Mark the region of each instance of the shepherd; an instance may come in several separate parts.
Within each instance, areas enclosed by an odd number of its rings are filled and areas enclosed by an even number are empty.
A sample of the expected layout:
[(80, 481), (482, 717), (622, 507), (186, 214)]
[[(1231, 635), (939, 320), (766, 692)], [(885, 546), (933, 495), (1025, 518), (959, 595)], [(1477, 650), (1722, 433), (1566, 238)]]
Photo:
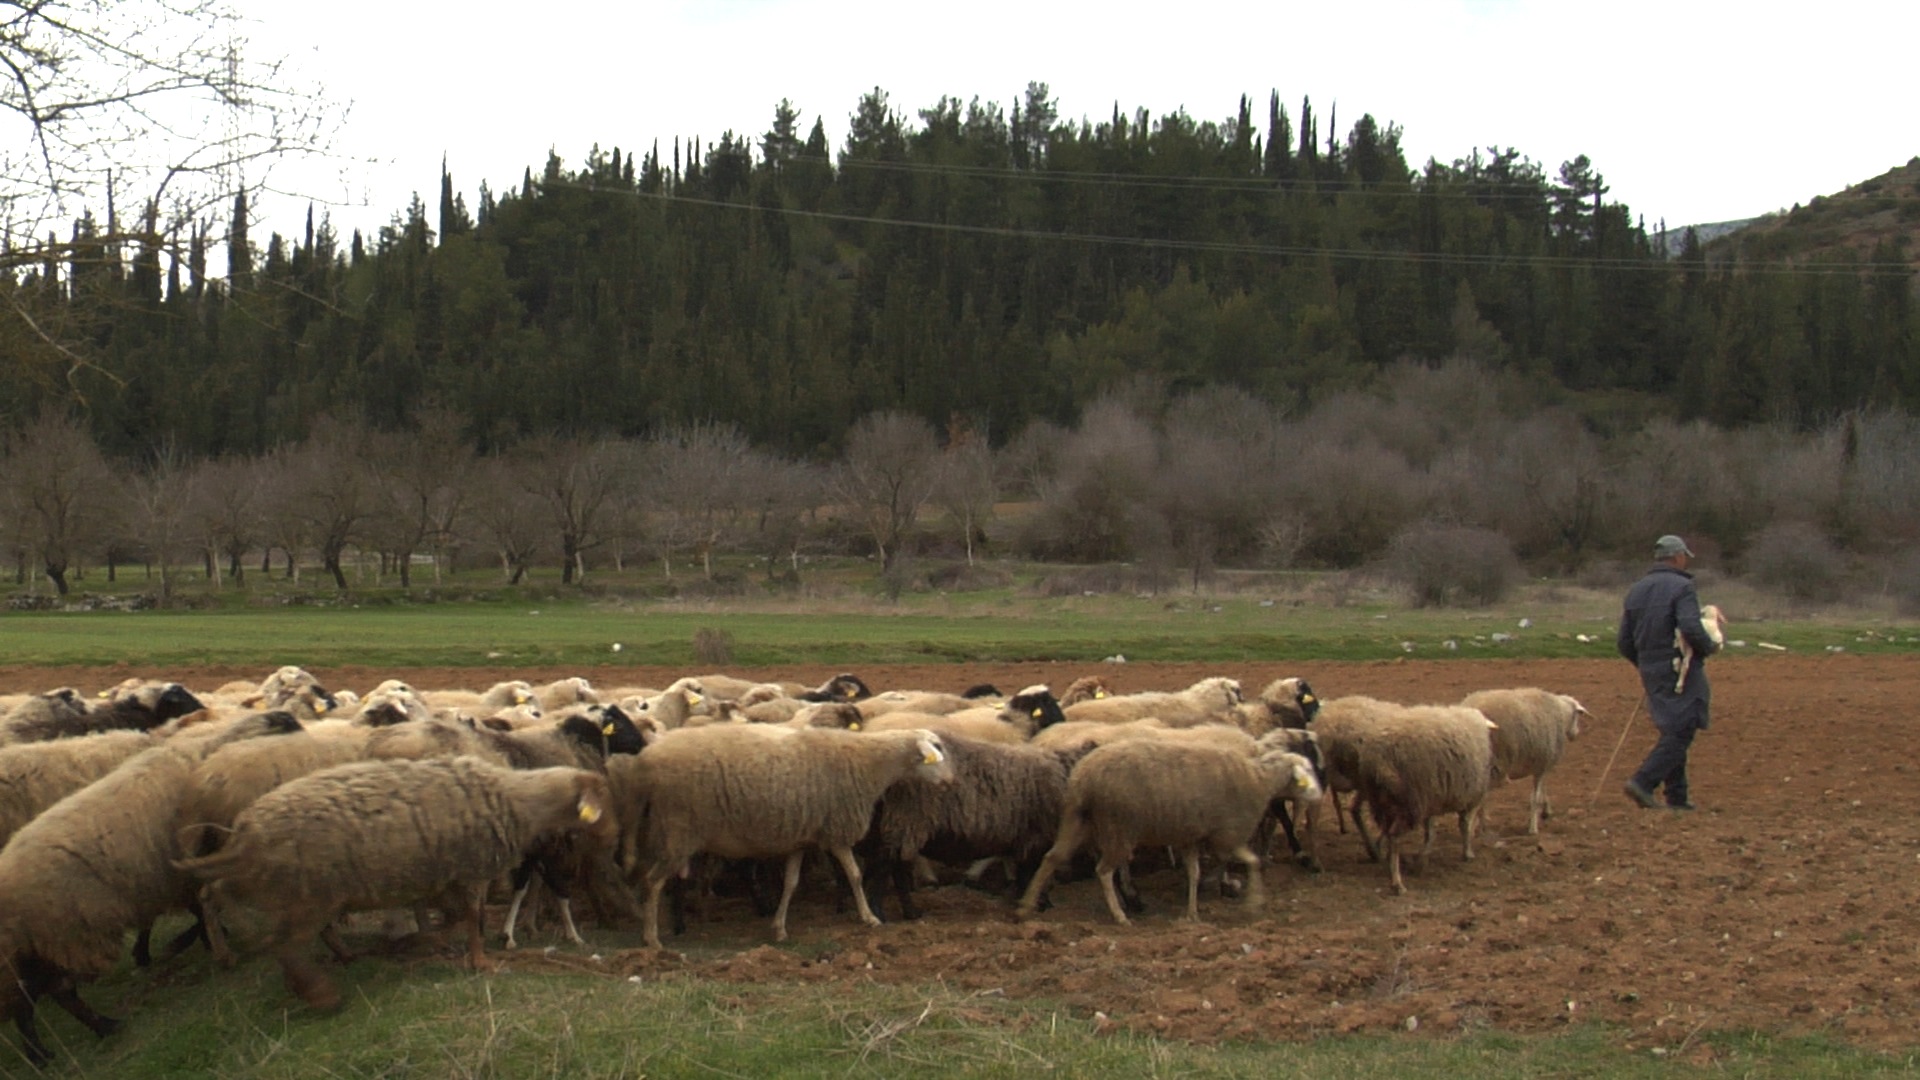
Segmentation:
[[(1663, 805), (1654, 793), (1664, 787), (1664, 807), (1674, 811), (1693, 811), (1696, 807), (1690, 798), (1686, 767), (1688, 753), (1695, 734), (1709, 726), (1711, 688), (1703, 661), (1719, 647), (1704, 625), (1692, 574), (1687, 569), (1694, 555), (1682, 538), (1671, 534), (1658, 537), (1654, 547), (1654, 566), (1627, 592), (1616, 643), (1620, 655), (1636, 666), (1645, 690), (1647, 709), (1660, 737), (1634, 775), (1624, 785), (1625, 794), (1640, 806), (1655, 810)], [(1692, 669), (1681, 684), (1674, 679), (1679, 654), (1675, 640), (1684, 640), (1693, 650)]]

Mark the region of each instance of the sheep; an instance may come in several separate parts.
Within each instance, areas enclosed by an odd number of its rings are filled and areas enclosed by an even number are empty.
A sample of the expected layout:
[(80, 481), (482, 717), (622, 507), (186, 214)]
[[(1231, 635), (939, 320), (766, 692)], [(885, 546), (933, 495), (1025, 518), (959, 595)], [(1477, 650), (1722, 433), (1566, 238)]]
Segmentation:
[(1066, 720), (1086, 720), (1112, 723), (1152, 717), (1161, 720), (1170, 726), (1188, 726), (1227, 719), (1233, 708), (1244, 700), (1239, 681), (1222, 677), (1209, 677), (1177, 693), (1151, 692), (1115, 696), (1080, 702), (1064, 711)]
[(1184, 728), (1171, 727), (1156, 718), (1116, 723), (1102, 723), (1090, 721), (1069, 721), (1037, 732), (1031, 741), (1034, 745), (1048, 749), (1084, 751), (1124, 740), (1154, 738), (1176, 741), (1206, 743), (1252, 755), (1255, 739), (1235, 724), (1213, 723)]
[[(1694, 647), (1677, 628), (1674, 634), (1674, 643), (1679, 655), (1673, 661), (1676, 678), (1674, 690), (1676, 694), (1683, 693), (1686, 680), (1694, 661)], [(1708, 604), (1701, 608), (1701, 620), (1703, 629), (1716, 648), (1724, 645), (1727, 622), (1725, 615), (1717, 605)]]
[(466, 710), (478, 715), (495, 715), (503, 711), (535, 702), (535, 690), (530, 683), (518, 679), (497, 682), (482, 693), (462, 690), (431, 690), (422, 692), (422, 696), (429, 706), (437, 711), (448, 709)]
[(422, 761), (366, 762), (341, 766), (300, 778), (265, 795), (237, 818), (231, 840), (213, 856), (180, 860), (178, 868), (205, 883), (209, 907), (243, 904), (267, 912), (274, 924), (268, 944), (279, 960), (288, 989), (316, 1010), (331, 1011), (340, 1005), (339, 991), (306, 955), (313, 941), (345, 913), (439, 900), (468, 923), (468, 960), (475, 969), (486, 968), (479, 894), (487, 882), (516, 865), (541, 836), (597, 826), (610, 830), (606, 779), (593, 772), (564, 767), (512, 771), (471, 757)]
[(184, 687), (176, 683), (143, 683), (137, 684), (128, 692), (112, 696), (104, 703), (76, 714), (71, 711), (63, 698), (42, 698), (48, 706), (24, 717), (17, 714), (8, 720), (8, 741), (23, 743), (84, 735), (113, 730), (150, 730), (168, 721), (202, 710), (204, 704)]
[(13, 1017), (29, 1058), (41, 1064), (50, 1058), (35, 1026), (35, 1002), (48, 995), (102, 1037), (119, 1026), (84, 1006), (74, 986), (108, 972), (119, 958), (127, 929), (147, 928), (155, 917), (184, 904), (185, 881), (173, 865), (176, 814), (197, 763), (224, 745), (240, 739), (300, 730), (291, 714), (274, 712), (224, 725), (202, 725), (144, 751), (94, 783), (62, 799), (19, 830), (0, 852), (0, 1015)]
[(621, 817), (645, 825), (646, 871), (645, 943), (661, 949), (658, 923), (659, 897), (669, 877), (687, 874), (689, 859), (703, 852), (726, 858), (787, 858), (782, 896), (772, 924), (776, 940), (786, 940), (786, 918), (806, 847), (826, 848), (842, 868), (864, 924), (879, 925), (868, 904), (851, 847), (867, 833), (875, 804), (892, 784), (915, 774), (951, 774), (940, 736), (926, 729), (862, 734), (817, 727), (774, 735), (767, 725), (745, 724), (686, 729), (664, 735), (642, 755), (620, 762), (637, 805), (620, 807)]
[(1047, 685), (1041, 684), (1025, 688), (998, 707), (975, 707), (944, 714), (924, 714), (908, 712), (889, 712), (866, 720), (865, 727), (870, 731), (920, 728), (1002, 743), (1020, 743), (1062, 721), (1063, 713)]
[(368, 694), (350, 718), (352, 724), (365, 727), (382, 727), (414, 721), (425, 721), (433, 719), (433, 711), (418, 693), (404, 684), (390, 680)]
[[(1273, 801), (1268, 811), (1284, 835), (1294, 860), (1303, 868), (1318, 873), (1322, 867), (1316, 849), (1301, 842), (1295, 827), (1296, 820), (1307, 821), (1322, 796), (1300, 797)], [(1281, 727), (1267, 733), (1256, 740), (1256, 753), (1282, 750), (1300, 755), (1310, 764), (1323, 793), (1327, 790), (1327, 777), (1324, 760), (1315, 733), (1299, 728)], [(1264, 834), (1269, 837), (1266, 851), (1271, 849), (1271, 829), (1264, 829)], [(1315, 838), (1309, 833), (1309, 844)]]
[(548, 712), (556, 712), (574, 704), (600, 704), (600, 698), (588, 680), (583, 677), (574, 676), (557, 680), (535, 690), (535, 697), (542, 709)]
[(30, 728), (49, 725), (64, 725), (84, 717), (88, 711), (88, 704), (79, 690), (63, 686), (47, 692), (30, 695), (15, 702), (10, 709), (0, 716), (0, 746), (21, 740), (12, 732), (16, 726)]
[(1322, 733), (1320, 742), (1332, 765), (1350, 778), (1384, 839), (1391, 886), (1396, 895), (1405, 893), (1398, 838), (1417, 825), (1424, 830), (1431, 845), (1430, 818), (1449, 811), (1458, 815), (1464, 861), (1472, 861), (1473, 821), (1498, 775), (1493, 758), (1493, 723), (1479, 710), (1461, 706), (1407, 706), (1375, 711), (1350, 729), (1336, 750)]
[(1550, 802), (1544, 791), (1544, 777), (1560, 760), (1570, 742), (1580, 734), (1580, 717), (1591, 715), (1576, 698), (1535, 688), (1485, 690), (1468, 695), (1459, 704), (1481, 711), (1495, 726), (1492, 742), (1495, 764), (1506, 780), (1534, 778), (1530, 800), (1528, 835), (1538, 834), (1541, 820), (1551, 816)]
[(1102, 676), (1092, 675), (1075, 679), (1059, 697), (1059, 703), (1063, 708), (1083, 701), (1103, 699), (1110, 696), (1111, 692)]
[[(1357, 791), (1351, 772), (1353, 752), (1362, 733), (1370, 728), (1373, 718), (1403, 706), (1362, 695), (1350, 695), (1321, 702), (1310, 729), (1314, 732), (1323, 758), (1323, 776), (1328, 798), (1341, 831), (1346, 831), (1339, 796)], [(1355, 826), (1369, 859), (1377, 862), (1378, 852), (1360, 816), (1357, 799), (1352, 810)], [(1316, 810), (1307, 817), (1307, 848), (1318, 852), (1317, 834), (1320, 812)]]
[(1025, 879), (1045, 851), (1060, 818), (1069, 774), (1080, 753), (976, 740), (962, 735), (945, 735), (941, 738), (953, 773), (949, 782), (910, 777), (886, 789), (861, 850), (876, 856), (870, 866), (878, 884), (891, 879), (905, 919), (919, 917), (911, 898), (912, 878), (909, 868), (919, 856), (949, 862), (1009, 858), (1026, 871), (1013, 877), (1014, 884)]
[(692, 717), (692, 707), (699, 700), (696, 694), (684, 689), (675, 689), (663, 692), (641, 703), (638, 707), (639, 712), (652, 720), (665, 730), (672, 730), (686, 726)]
[(1167, 845), (1180, 850), (1188, 875), (1187, 919), (1198, 921), (1199, 854), (1204, 845), (1238, 860), (1248, 868), (1247, 905), (1256, 912), (1265, 901), (1260, 858), (1247, 843), (1273, 799), (1316, 798), (1320, 789), (1309, 762), (1297, 755), (1277, 750), (1254, 758), (1239, 751), (1201, 743), (1128, 740), (1093, 749), (1073, 769), (1055, 838), (1019, 904), (1019, 916), (1031, 919), (1051, 877), (1091, 838), (1100, 853), (1096, 869), (1111, 915), (1123, 926), (1129, 921), (1113, 885), (1114, 870), (1126, 864), (1138, 845)]
[(61, 799), (91, 784), (139, 753), (156, 745), (156, 736), (148, 732), (118, 731), (86, 736), (0, 747), (0, 849), (18, 830)]
[(841, 673), (826, 681), (816, 688), (793, 693), (794, 688), (788, 687), (790, 695), (810, 703), (819, 703), (836, 701), (857, 702), (873, 696), (871, 689), (857, 676), (851, 673)]
[(863, 716), (870, 720), (895, 712), (913, 713), (924, 716), (948, 714), (974, 708), (979, 702), (957, 694), (929, 691), (890, 691), (858, 701), (858, 706)]

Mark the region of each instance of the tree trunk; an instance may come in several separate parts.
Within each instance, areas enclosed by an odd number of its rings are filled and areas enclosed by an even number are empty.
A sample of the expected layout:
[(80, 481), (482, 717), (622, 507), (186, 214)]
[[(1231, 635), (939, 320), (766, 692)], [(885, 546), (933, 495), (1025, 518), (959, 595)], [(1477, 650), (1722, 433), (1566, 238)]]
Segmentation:
[(48, 561), (45, 568), (47, 577), (54, 585), (59, 596), (66, 596), (69, 591), (69, 585), (66, 578), (67, 568), (65, 564), (56, 564)]
[(323, 561), (325, 569), (332, 575), (340, 592), (344, 593), (349, 591), (349, 586), (343, 570), (342, 559), (342, 550), (330, 548), (323, 553)]
[(398, 565), (400, 584), (401, 588), (410, 588), (411, 582), (410, 574), (411, 558), (411, 552), (395, 553), (394, 558)]

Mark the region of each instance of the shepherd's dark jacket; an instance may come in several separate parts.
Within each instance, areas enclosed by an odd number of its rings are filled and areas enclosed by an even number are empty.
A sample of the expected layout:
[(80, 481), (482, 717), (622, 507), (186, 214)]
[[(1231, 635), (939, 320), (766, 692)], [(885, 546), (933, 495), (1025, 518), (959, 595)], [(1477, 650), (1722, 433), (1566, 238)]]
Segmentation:
[[(1679, 733), (1691, 728), (1706, 729), (1709, 721), (1710, 686), (1703, 661), (1716, 649), (1702, 625), (1699, 602), (1691, 574), (1670, 565), (1657, 562), (1628, 592), (1617, 636), (1618, 653), (1637, 666), (1647, 694), (1647, 706), (1652, 720), (1661, 731)], [(1677, 628), (1696, 652), (1683, 692), (1676, 694), (1674, 662), (1679, 654), (1673, 639)]]

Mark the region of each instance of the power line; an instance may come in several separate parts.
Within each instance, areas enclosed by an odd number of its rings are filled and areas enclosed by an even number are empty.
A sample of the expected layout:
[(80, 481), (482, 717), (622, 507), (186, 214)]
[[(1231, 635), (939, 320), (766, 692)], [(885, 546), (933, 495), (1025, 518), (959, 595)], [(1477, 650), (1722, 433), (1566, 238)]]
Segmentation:
[[(1532, 267), (1668, 273), (1684, 272), (1683, 264), (1651, 258), (1592, 257), (1543, 254), (1486, 254), (1343, 248), (1124, 236), (880, 217), (737, 202), (669, 193), (609, 188), (587, 182), (543, 182), (543, 187), (628, 196), (662, 203), (761, 213), (816, 220), (1024, 240), (1278, 258), (1329, 258), (1362, 262), (1499, 267), (1523, 265)], [(1906, 276), (1909, 268), (1868, 264), (1852, 266), (1745, 261), (1735, 264), (1709, 264), (1708, 269), (1732, 269), (1748, 273), (1794, 276)]]

